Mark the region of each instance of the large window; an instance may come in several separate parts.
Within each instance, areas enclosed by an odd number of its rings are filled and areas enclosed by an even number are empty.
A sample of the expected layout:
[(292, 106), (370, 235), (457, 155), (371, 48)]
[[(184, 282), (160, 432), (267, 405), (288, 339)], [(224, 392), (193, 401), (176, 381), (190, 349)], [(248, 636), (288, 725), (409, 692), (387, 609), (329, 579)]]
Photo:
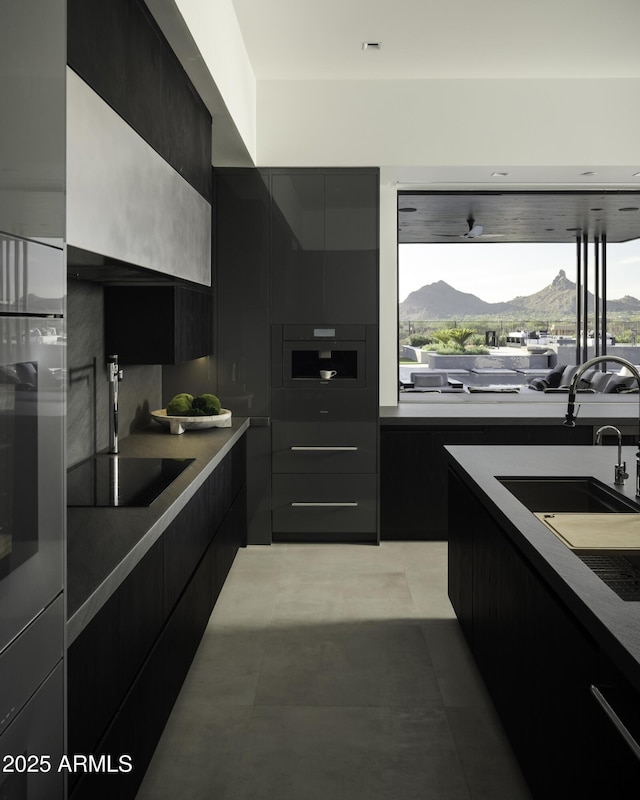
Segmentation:
[[(576, 343), (582, 340), (582, 332), (576, 330), (576, 244), (534, 244), (486, 243), (475, 241), (462, 243), (399, 245), (399, 343), (401, 383), (410, 383), (411, 372), (440, 368), (443, 372), (452, 362), (434, 358), (426, 353), (477, 355), (476, 370), (486, 370), (482, 375), (484, 383), (494, 387), (501, 380), (511, 380), (514, 386), (525, 386), (536, 368), (541, 372), (558, 364), (576, 362)], [(640, 238), (629, 242), (607, 245), (607, 350), (616, 345), (621, 356), (640, 364)], [(595, 262), (589, 249), (587, 287), (589, 291), (588, 328), (594, 328)], [(520, 369), (516, 376), (497, 373), (489, 375), (493, 364), (496, 370)], [(468, 369), (473, 362), (468, 359), (464, 362), (459, 358), (460, 370)], [(478, 371), (465, 376), (471, 386), (478, 377)], [(529, 358), (547, 353), (547, 359)], [(432, 383), (437, 392), (438, 382), (434, 377)], [(514, 361), (516, 351), (521, 358)]]

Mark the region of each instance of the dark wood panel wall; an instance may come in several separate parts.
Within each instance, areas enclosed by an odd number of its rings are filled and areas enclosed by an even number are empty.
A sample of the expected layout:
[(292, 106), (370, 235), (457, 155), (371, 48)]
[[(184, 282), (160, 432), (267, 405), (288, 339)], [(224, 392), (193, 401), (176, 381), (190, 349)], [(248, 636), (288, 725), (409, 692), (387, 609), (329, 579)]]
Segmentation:
[(211, 116), (169, 44), (142, 0), (67, 0), (68, 43), (67, 58), (69, 66), (111, 106), (133, 129), (210, 202), (212, 187), (211, 152)]

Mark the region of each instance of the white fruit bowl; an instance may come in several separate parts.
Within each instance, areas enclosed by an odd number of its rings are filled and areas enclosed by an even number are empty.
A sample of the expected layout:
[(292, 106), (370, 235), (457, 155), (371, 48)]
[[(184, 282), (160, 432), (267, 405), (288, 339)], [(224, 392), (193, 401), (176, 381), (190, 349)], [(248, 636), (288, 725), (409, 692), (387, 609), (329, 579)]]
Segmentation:
[(219, 415), (205, 416), (171, 416), (166, 414), (166, 409), (162, 409), (151, 412), (152, 418), (160, 424), (169, 428), (170, 434), (181, 434), (188, 430), (206, 429), (216, 427), (232, 427), (232, 415), (230, 410), (221, 408)]

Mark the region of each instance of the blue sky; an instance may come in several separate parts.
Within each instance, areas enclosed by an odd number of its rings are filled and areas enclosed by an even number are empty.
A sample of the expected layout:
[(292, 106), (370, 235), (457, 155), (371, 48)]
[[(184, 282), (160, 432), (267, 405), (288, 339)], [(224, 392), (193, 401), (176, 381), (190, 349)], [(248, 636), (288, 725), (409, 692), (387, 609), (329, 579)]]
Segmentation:
[[(518, 295), (530, 295), (550, 284), (560, 269), (564, 269), (569, 279), (575, 282), (576, 244), (492, 244), (475, 241), (458, 244), (399, 244), (399, 300), (403, 301), (409, 293), (427, 284), (443, 280), (457, 290), (472, 293), (487, 302), (497, 302), (509, 300)], [(640, 238), (624, 244), (609, 244), (607, 250), (608, 299), (617, 299), (625, 295), (631, 295), (640, 299)], [(589, 247), (590, 284), (593, 276), (593, 248)]]

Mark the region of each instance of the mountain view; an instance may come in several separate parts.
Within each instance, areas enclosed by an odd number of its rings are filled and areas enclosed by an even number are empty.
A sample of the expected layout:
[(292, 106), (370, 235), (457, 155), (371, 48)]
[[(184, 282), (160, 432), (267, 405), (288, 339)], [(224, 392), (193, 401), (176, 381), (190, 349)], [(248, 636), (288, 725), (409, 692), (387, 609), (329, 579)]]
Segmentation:
[[(399, 304), (400, 320), (457, 319), (497, 316), (532, 318), (558, 318), (570, 317), (575, 314), (575, 302), (576, 284), (567, 278), (565, 271), (561, 269), (550, 284), (534, 294), (526, 296), (518, 296), (509, 301), (494, 303), (484, 301), (475, 295), (459, 291), (442, 280), (424, 286), (408, 295), (407, 299)], [(630, 315), (640, 314), (640, 300), (631, 296), (626, 296), (620, 299), (607, 301), (607, 314), (623, 313)], [(593, 293), (588, 293), (588, 308), (592, 311), (594, 304)]]

